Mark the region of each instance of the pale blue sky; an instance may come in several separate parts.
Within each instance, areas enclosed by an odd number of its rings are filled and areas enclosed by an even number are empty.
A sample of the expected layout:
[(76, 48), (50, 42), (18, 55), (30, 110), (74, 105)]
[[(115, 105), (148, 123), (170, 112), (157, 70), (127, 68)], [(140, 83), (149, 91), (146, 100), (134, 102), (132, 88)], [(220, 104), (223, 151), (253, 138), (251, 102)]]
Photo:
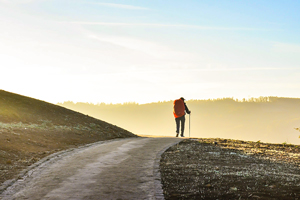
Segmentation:
[(198, 0), (189, 1), (167, 0), (121, 0), (117, 1), (111, 0), (104, 1), (96, 0), (0, 0), (0, 64), (2, 77), (0, 81), (1, 89), (22, 94), (54, 103), (72, 100), (72, 101), (117, 103), (132, 101), (142, 103), (169, 100), (183, 96), (187, 99), (202, 99), (227, 97), (242, 98), (265, 96), (300, 97), (300, 36), (299, 15), (300, 1), (279, 0), (273, 1), (220, 1)]

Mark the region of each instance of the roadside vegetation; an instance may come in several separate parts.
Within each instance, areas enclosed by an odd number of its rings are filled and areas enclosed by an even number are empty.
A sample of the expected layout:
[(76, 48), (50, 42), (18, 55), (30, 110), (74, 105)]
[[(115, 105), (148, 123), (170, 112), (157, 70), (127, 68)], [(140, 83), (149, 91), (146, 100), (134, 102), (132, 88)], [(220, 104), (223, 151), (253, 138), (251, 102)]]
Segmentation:
[(213, 138), (203, 138), (199, 139), (185, 140), (169, 149), (163, 153), (160, 164), (160, 170), (162, 177), (162, 183), (164, 192), (164, 196), (166, 200), (184, 199), (188, 200), (197, 199), (259, 199), (263, 200), (274, 199), (279, 200), (284, 199), (288, 199), (292, 200), (299, 199), (300, 193), (300, 175), (300, 147), (297, 145), (277, 144)]

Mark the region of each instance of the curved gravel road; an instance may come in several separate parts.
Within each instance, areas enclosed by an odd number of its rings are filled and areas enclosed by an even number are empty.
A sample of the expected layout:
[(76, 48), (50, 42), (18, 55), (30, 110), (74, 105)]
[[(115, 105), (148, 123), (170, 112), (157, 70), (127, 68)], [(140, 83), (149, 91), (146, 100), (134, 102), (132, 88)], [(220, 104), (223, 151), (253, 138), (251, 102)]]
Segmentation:
[(58, 155), (55, 159), (51, 159), (28, 172), (27, 175), (20, 179), (0, 195), (0, 199), (28, 199), (32, 200), (49, 199), (53, 199), (57, 200), (62, 199), (82, 200), (107, 199), (163, 199), (159, 170), (159, 163), (160, 155), (169, 147), (182, 140), (178, 138), (131, 138), (123, 139), (113, 140), (92, 145), (88, 147), (78, 149), (62, 155)]

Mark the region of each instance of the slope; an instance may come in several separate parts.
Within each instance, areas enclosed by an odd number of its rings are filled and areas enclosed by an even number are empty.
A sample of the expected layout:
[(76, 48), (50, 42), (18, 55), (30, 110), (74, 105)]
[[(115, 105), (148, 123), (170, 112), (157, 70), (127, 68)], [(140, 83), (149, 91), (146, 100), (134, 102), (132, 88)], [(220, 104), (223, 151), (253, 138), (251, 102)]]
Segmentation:
[(58, 151), (75, 147), (90, 143), (117, 138), (132, 137), (137, 137), (133, 133), (108, 123), (88, 116), (65, 108), (42, 101), (1, 90), (0, 91), (0, 184), (6, 180), (15, 178), (21, 170), (48, 155)]

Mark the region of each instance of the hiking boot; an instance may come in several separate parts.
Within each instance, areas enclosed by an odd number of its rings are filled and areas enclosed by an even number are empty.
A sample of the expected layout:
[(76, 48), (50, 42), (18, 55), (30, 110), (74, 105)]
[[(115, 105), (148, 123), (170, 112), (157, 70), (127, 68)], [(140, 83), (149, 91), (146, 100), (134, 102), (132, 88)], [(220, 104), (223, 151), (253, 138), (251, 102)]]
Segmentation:
[(178, 137), (179, 133), (176, 133), (176, 137)]
[(183, 135), (181, 135), (181, 137), (186, 137)]

